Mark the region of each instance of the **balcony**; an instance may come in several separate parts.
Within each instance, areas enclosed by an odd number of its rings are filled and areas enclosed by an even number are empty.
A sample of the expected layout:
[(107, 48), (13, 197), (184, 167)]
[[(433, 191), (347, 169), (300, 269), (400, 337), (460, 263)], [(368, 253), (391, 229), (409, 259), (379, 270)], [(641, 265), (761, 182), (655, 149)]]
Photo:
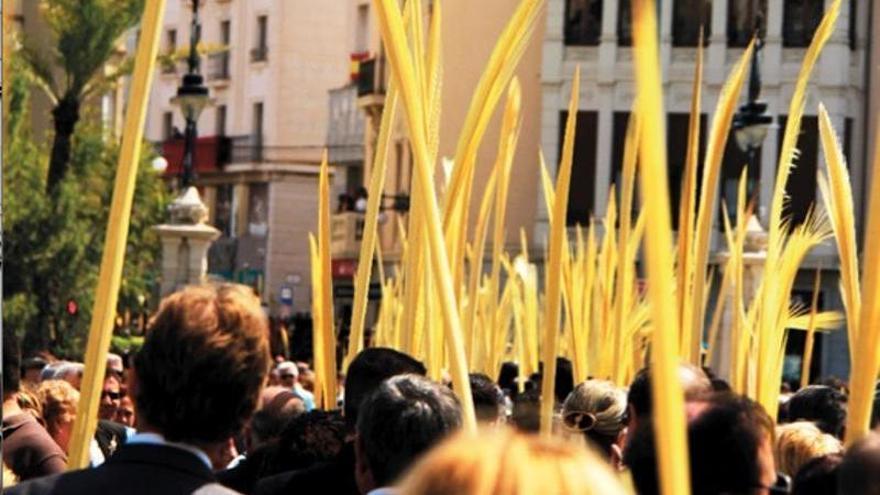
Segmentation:
[(263, 62), (267, 61), (268, 57), (268, 46), (260, 46), (253, 48), (250, 52), (251, 62)]
[(375, 110), (380, 110), (384, 104), (385, 86), (385, 67), (384, 60), (380, 57), (375, 57), (360, 62), (357, 84), (358, 107), (368, 111)]
[[(360, 246), (364, 231), (365, 221), (364, 212), (348, 211), (332, 215), (330, 228), (331, 246), (331, 255), (334, 260), (358, 260), (360, 253)], [(398, 218), (403, 212), (386, 209), (381, 212), (377, 232), (378, 240), (382, 248), (383, 260), (386, 262), (399, 259), (402, 253), (402, 245), (397, 228)]]
[(229, 137), (229, 163), (238, 165), (247, 164), (310, 164), (315, 165), (320, 164), (324, 147), (320, 146), (271, 146), (265, 145), (263, 137), (259, 136), (246, 135), (246, 136)]
[(364, 145), (363, 147), (365, 121), (364, 114), (357, 107), (357, 87), (351, 84), (346, 86), (329, 91), (329, 107), (327, 133), (327, 144), (330, 162), (340, 164), (362, 164), (364, 159)]
[(214, 82), (228, 81), (230, 78), (230, 54), (226, 52), (210, 54), (207, 58), (207, 80)]
[[(222, 171), (223, 167), (230, 162), (230, 142), (229, 138), (218, 136), (199, 137), (196, 142), (194, 167), (197, 174), (214, 173)], [(185, 149), (185, 140), (181, 138), (171, 138), (162, 143), (162, 154), (169, 164), (164, 173), (165, 177), (174, 177), (181, 174)]]

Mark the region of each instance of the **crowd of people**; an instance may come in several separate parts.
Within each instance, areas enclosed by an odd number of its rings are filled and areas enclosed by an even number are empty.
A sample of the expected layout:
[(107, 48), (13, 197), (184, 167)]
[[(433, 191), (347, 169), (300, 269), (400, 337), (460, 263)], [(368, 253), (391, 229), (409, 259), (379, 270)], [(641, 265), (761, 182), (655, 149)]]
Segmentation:
[[(556, 411), (553, 436), (539, 437), (540, 375), (519, 384), (515, 363), (505, 363), (497, 378), (473, 373), (470, 378), (479, 432), (464, 432), (461, 406), (449, 382), (427, 379), (425, 365), (409, 355), (388, 348), (367, 348), (356, 356), (341, 377), (337, 410), (315, 409), (315, 376), (307, 363), (271, 358), (266, 319), (256, 296), (240, 285), (191, 286), (165, 298), (150, 323), (143, 347), (127, 360), (111, 354), (107, 361), (95, 436), (91, 441), (89, 468), (66, 472), (72, 425), (78, 413), (83, 364), (20, 358), (13, 335), (5, 335), (3, 353), (3, 493), (16, 494), (94, 493), (163, 494), (211, 493), (384, 495), (659, 494), (655, 429), (665, 427), (653, 419), (651, 373), (643, 369), (626, 388), (598, 378), (575, 384), (569, 363), (561, 358), (555, 387)], [(724, 381), (709, 370), (681, 364), (678, 376), (684, 391), (692, 494), (880, 494), (880, 434), (874, 433), (847, 449), (843, 448), (847, 395), (845, 383), (830, 379), (783, 395), (776, 424), (758, 403), (733, 393)], [(872, 427), (880, 423), (876, 406)]]

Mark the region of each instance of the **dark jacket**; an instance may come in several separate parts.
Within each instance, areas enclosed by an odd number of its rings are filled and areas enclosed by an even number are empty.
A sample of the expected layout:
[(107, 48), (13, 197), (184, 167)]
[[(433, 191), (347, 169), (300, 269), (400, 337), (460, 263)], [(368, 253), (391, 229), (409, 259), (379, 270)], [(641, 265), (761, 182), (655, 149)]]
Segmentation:
[(253, 495), (278, 495), (294, 493), (298, 495), (323, 495), (327, 494), (342, 495), (360, 495), (355, 479), (355, 455), (353, 442), (347, 442), (334, 460), (301, 470), (293, 471), (269, 477), (257, 483)]
[(106, 460), (110, 458), (116, 451), (120, 447), (127, 441), (127, 435), (125, 426), (119, 423), (107, 420), (99, 420), (95, 432), (95, 438)]
[(225, 495), (238, 493), (217, 484), (210, 469), (194, 454), (172, 446), (145, 444), (129, 444), (121, 447), (103, 464), (97, 468), (81, 470), (37, 479), (7, 489), (3, 494), (14, 495), (74, 494), (115, 494), (144, 495), (149, 494), (172, 495), (196, 494), (205, 495)]

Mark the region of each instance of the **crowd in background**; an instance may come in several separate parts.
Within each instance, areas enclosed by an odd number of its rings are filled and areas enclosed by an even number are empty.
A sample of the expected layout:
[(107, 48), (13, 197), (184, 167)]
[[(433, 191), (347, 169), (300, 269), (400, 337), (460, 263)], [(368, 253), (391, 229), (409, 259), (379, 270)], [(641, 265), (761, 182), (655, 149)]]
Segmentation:
[[(315, 409), (315, 375), (308, 363), (271, 358), (266, 319), (254, 294), (239, 285), (189, 287), (166, 298), (151, 321), (143, 347), (132, 357), (109, 356), (101, 394), (97, 430), (90, 443), (89, 468), (65, 473), (73, 425), (79, 409), (83, 364), (32, 357), (21, 361), (14, 336), (3, 336), (3, 485), (9, 494), (84, 493), (137, 493), (370, 494), (659, 494), (658, 459), (665, 454), (655, 448), (655, 428), (665, 427), (653, 421), (651, 374), (642, 369), (626, 389), (598, 378), (575, 384), (569, 361), (559, 358), (553, 436), (540, 437), (540, 373), (520, 383), (516, 363), (505, 363), (496, 378), (472, 373), (470, 380), (479, 433), (464, 433), (461, 407), (448, 380), (428, 380), (425, 365), (412, 357), (387, 348), (369, 348), (357, 355), (341, 378), (336, 410)], [(847, 411), (847, 384), (832, 378), (782, 395), (776, 423), (758, 403), (737, 394), (710, 370), (682, 364), (678, 376), (684, 391), (691, 480), (693, 494), (880, 494), (880, 434), (875, 432), (846, 450), (842, 443)], [(871, 428), (880, 425), (880, 405), (876, 400)]]

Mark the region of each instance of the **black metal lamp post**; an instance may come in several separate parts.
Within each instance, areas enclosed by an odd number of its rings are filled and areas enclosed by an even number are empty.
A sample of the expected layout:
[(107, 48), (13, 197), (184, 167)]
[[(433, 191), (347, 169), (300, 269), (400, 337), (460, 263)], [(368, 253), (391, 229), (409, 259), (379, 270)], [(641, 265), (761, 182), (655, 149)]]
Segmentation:
[(208, 89), (204, 84), (204, 79), (200, 72), (200, 65), (197, 47), (200, 36), (201, 27), (198, 15), (199, 4), (201, 0), (192, 0), (192, 18), (190, 38), (190, 48), (188, 60), (188, 72), (184, 75), (182, 85), (178, 87), (177, 95), (170, 101), (180, 107), (186, 122), (185, 135), (185, 145), (180, 184), (182, 192), (194, 184), (195, 177), (194, 165), (195, 161), (195, 147), (197, 136), (197, 121), (202, 111), (210, 102)]
[[(762, 41), (759, 37), (756, 41), (755, 51), (752, 60), (749, 84), (748, 102), (739, 108), (733, 119), (733, 127), (736, 142), (738, 146), (748, 157), (748, 165), (750, 170), (755, 170), (758, 166), (757, 159), (772, 120), (771, 116), (767, 114), (767, 103), (759, 100), (761, 88), (760, 63), (760, 56), (763, 45)], [(754, 184), (749, 180), (749, 197), (753, 194), (756, 189)]]

